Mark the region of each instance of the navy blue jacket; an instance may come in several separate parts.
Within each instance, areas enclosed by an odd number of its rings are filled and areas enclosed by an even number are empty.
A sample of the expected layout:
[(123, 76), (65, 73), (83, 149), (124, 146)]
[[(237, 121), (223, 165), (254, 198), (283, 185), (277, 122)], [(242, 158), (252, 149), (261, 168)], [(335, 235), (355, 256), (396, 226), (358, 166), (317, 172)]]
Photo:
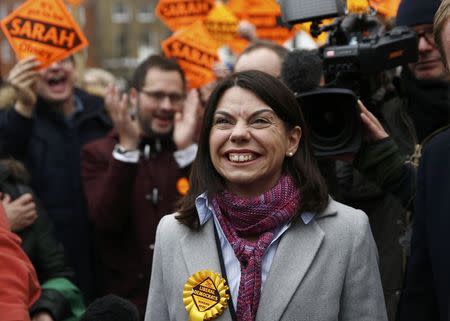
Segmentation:
[(405, 289), (401, 298), (400, 311), (400, 321), (448, 321), (450, 304), (449, 298), (450, 292), (450, 159), (450, 129), (434, 138), (426, 147), (421, 161), (418, 176), (415, 219), (411, 247), (411, 256), (409, 262)]
[(91, 245), (86, 202), (84, 196), (81, 178), (80, 159), (81, 147), (88, 142), (103, 136), (111, 129), (111, 123), (104, 110), (103, 100), (99, 97), (92, 96), (83, 91), (76, 89), (75, 94), (83, 104), (83, 110), (76, 113), (71, 121), (66, 120), (62, 114), (50, 109), (42, 99), (38, 99), (34, 114), (31, 119), (23, 117), (12, 108), (6, 111), (0, 112), (0, 150), (2, 154), (6, 154), (24, 162), (32, 177), (31, 185), (47, 211), (55, 226), (56, 238), (63, 243), (70, 265), (74, 268), (76, 275), (76, 282), (89, 301), (92, 296), (92, 283)]

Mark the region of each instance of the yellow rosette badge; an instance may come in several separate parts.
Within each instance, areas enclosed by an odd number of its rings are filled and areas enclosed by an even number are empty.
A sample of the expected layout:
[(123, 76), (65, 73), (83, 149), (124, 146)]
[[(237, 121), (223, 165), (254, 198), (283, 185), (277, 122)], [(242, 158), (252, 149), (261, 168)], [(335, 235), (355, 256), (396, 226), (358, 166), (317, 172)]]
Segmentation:
[(223, 313), (227, 306), (229, 298), (228, 289), (225, 279), (222, 278), (220, 274), (207, 270), (202, 270), (192, 275), (187, 281), (184, 287), (183, 296), (183, 301), (189, 316), (189, 321), (207, 321), (215, 319)]

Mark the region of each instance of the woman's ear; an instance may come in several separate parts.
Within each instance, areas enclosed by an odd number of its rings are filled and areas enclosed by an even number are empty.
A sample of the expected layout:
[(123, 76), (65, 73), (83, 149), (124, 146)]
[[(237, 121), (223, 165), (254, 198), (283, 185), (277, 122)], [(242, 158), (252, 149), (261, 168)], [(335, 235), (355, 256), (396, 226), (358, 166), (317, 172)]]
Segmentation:
[(289, 155), (294, 155), (296, 152), (300, 143), (302, 134), (302, 131), (300, 126), (295, 126), (295, 127), (289, 130), (287, 138), (288, 137), (286, 154)]

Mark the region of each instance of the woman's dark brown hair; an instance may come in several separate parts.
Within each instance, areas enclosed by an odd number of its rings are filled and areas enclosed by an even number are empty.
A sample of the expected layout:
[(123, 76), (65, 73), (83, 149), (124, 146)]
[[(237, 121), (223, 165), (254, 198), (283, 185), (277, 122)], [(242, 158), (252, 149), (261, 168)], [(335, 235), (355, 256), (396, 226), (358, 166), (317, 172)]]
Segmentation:
[(299, 147), (293, 157), (286, 157), (283, 164), (284, 172), (292, 176), (301, 192), (302, 198), (299, 211), (318, 212), (324, 209), (328, 203), (328, 194), (326, 185), (320, 173), (313, 157), (308, 139), (308, 131), (300, 108), (293, 93), (280, 81), (272, 76), (260, 71), (252, 70), (232, 74), (217, 84), (208, 101), (205, 112), (203, 125), (200, 136), (197, 156), (193, 164), (190, 179), (190, 188), (188, 194), (180, 200), (177, 219), (184, 224), (194, 229), (199, 229), (199, 220), (195, 205), (195, 199), (202, 193), (206, 191), (209, 198), (226, 189), (223, 179), (214, 168), (210, 157), (209, 138), (213, 122), (214, 113), (221, 98), (228, 89), (236, 86), (251, 92), (273, 109), (276, 114), (284, 123), (288, 130), (299, 125), (302, 129), (302, 137)]

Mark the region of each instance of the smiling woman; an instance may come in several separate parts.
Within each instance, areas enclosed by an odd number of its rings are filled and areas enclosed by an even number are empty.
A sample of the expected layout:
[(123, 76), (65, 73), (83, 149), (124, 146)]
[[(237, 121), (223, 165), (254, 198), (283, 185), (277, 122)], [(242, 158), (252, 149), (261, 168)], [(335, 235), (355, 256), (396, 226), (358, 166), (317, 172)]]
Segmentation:
[[(376, 250), (366, 214), (329, 199), (325, 185), (312, 156), (305, 121), (294, 95), (276, 78), (259, 71), (246, 71), (231, 75), (219, 83), (211, 95), (206, 108), (197, 157), (193, 165), (188, 195), (181, 201), (178, 213), (164, 217), (160, 223), (157, 232), (150, 289), (145, 320), (186, 320), (186, 309), (191, 321), (214, 317), (220, 320), (258, 321), (289, 320), (327, 321), (336, 320), (387, 320), (376, 256)], [(206, 286), (220, 296), (207, 302), (193, 290)], [(222, 277), (227, 281), (229, 292), (221, 291), (217, 285)], [(227, 311), (217, 307), (229, 300)], [(194, 303), (201, 299), (203, 304)]]
[(211, 161), (218, 174), (225, 179), (227, 189), (237, 194), (248, 196), (258, 196), (276, 185), (281, 175), (283, 163), (287, 155), (294, 154), (300, 142), (301, 134), (301, 128), (297, 126), (287, 129), (282, 120), (278, 118), (274, 111), (250, 91), (239, 87), (232, 87), (223, 95), (218, 104), (214, 117), (209, 141)]

